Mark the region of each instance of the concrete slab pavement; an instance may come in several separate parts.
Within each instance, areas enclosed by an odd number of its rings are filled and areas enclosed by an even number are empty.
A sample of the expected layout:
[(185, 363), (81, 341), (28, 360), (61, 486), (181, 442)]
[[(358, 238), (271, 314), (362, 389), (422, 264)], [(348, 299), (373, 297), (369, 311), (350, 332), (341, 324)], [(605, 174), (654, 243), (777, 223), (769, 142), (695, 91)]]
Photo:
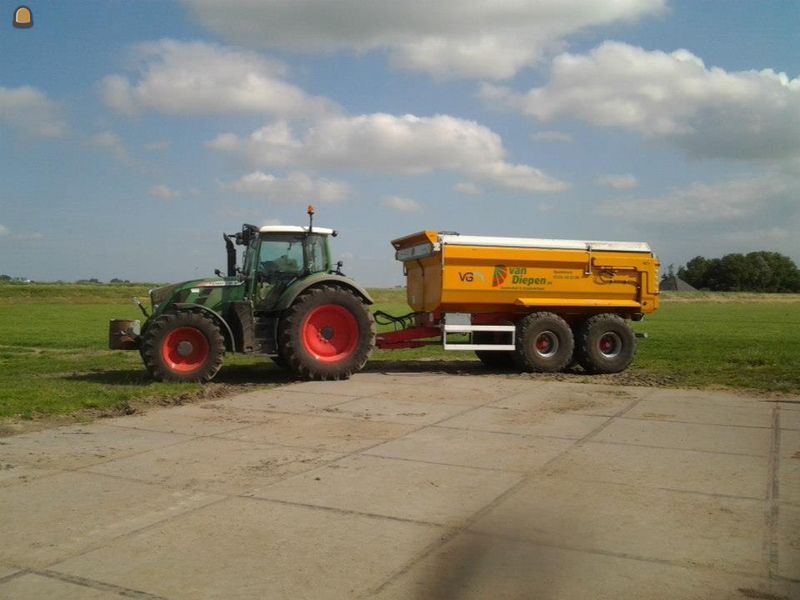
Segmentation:
[(233, 397), (0, 440), (0, 597), (5, 598), (473, 598), (754, 598), (781, 600), (800, 597), (800, 440), (798, 403), (735, 394), (556, 382), (515, 375), (384, 374), (372, 372), (341, 382), (298, 383)]

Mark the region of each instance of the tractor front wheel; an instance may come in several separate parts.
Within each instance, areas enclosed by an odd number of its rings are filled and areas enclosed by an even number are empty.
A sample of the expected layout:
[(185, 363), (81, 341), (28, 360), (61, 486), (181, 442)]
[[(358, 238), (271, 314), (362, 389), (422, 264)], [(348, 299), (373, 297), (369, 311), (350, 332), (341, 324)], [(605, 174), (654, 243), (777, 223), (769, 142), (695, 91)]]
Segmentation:
[(224, 339), (217, 325), (210, 319), (201, 314), (188, 312), (180, 312), (160, 316), (148, 326), (143, 335), (141, 354), (146, 368), (153, 378), (160, 381), (191, 382), (205, 382), (211, 380), (222, 366), (225, 349)]
[(364, 302), (348, 289), (337, 286), (325, 285), (311, 288), (302, 294), (288, 310), (281, 328), (279, 343), (282, 349), (282, 356), (293, 373), (302, 379), (313, 380), (336, 380), (349, 378), (351, 374), (362, 369), (374, 347), (376, 334), (375, 323)]

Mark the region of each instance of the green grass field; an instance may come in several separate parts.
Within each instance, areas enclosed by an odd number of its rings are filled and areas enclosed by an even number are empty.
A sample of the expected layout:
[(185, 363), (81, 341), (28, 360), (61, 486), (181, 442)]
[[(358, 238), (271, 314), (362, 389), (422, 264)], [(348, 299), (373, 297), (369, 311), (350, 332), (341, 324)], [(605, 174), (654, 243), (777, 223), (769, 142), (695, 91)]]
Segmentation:
[[(129, 412), (139, 403), (178, 403), (199, 397), (213, 397), (254, 386), (282, 383), (289, 379), (266, 358), (230, 356), (214, 383), (208, 385), (155, 383), (148, 379), (137, 352), (114, 352), (106, 350), (109, 318), (139, 318), (140, 312), (129, 300), (134, 294), (147, 298), (146, 286), (62, 285), (33, 284), (29, 285), (0, 285), (0, 418), (22, 419), (75, 414), (87, 418), (95, 414)], [(663, 296), (662, 310), (635, 327), (650, 334), (648, 339), (640, 341), (636, 362), (628, 373), (604, 378), (623, 383), (699, 387), (728, 387), (800, 395), (800, 295), (698, 294)], [(436, 346), (410, 350), (376, 352), (368, 368), (381, 370), (401, 361), (414, 361), (413, 368), (439, 368), (435, 361), (420, 365), (419, 360), (446, 360), (472, 367), (472, 353), (445, 353)], [(403, 290), (373, 290), (377, 308), (393, 314), (408, 313)], [(575, 374), (576, 381), (593, 381), (593, 377)]]

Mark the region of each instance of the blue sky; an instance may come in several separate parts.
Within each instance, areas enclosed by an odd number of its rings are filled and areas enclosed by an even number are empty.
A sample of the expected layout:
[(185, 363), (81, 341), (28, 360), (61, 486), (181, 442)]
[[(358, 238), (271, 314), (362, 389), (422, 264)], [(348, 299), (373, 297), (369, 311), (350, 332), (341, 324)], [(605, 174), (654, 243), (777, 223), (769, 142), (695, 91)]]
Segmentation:
[(456, 230), (466, 234), (649, 241), (665, 265), (682, 263), (698, 254), (709, 256), (760, 249), (777, 250), (800, 262), (800, 42), (800, 4), (794, 1), (688, 2), (661, 0), (422, 1), (302, 0), (148, 2), (30, 2), (35, 27), (18, 31), (10, 26), (16, 3), (0, 2), (0, 177), (0, 273), (42, 280), (89, 278), (164, 281), (207, 275), (225, 264), (220, 232), (237, 230), (242, 222), (304, 224), (307, 203), (318, 205), (317, 223), (340, 230), (334, 249), (348, 273), (369, 286), (401, 284), (402, 267), (393, 261), (389, 240), (421, 229)]

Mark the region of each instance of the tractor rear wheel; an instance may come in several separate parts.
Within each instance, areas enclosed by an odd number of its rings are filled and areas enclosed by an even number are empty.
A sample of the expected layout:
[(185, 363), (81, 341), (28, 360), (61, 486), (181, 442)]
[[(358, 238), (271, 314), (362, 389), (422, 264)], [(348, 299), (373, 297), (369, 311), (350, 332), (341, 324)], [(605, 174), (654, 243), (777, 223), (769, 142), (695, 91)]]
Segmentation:
[[(515, 367), (514, 356), (514, 351), (485, 351), (477, 350), (475, 353), (477, 357), (485, 366), (496, 369), (510, 369)], [(472, 341), (476, 344), (485, 344), (498, 343), (502, 342), (501, 334), (490, 332), (474, 332)]]
[(189, 312), (179, 312), (162, 315), (149, 325), (143, 335), (141, 354), (146, 368), (153, 378), (160, 381), (191, 382), (205, 382), (211, 380), (222, 366), (225, 349), (224, 339), (218, 326), (210, 319), (201, 314)]
[(589, 318), (578, 329), (575, 355), (578, 361), (587, 372), (598, 374), (618, 373), (626, 369), (633, 360), (636, 348), (636, 339), (633, 331), (626, 320), (616, 314), (600, 314)]
[(574, 343), (573, 333), (566, 321), (557, 314), (546, 312), (528, 314), (517, 326), (516, 347), (514, 354), (516, 365), (523, 370), (537, 372), (558, 372), (565, 368), (572, 358)]
[(300, 296), (288, 310), (282, 325), (279, 341), (285, 361), (294, 374), (303, 379), (312, 380), (336, 380), (349, 378), (351, 374), (362, 369), (374, 348), (376, 333), (375, 322), (365, 303), (351, 291), (341, 286), (322, 285), (309, 289)]

